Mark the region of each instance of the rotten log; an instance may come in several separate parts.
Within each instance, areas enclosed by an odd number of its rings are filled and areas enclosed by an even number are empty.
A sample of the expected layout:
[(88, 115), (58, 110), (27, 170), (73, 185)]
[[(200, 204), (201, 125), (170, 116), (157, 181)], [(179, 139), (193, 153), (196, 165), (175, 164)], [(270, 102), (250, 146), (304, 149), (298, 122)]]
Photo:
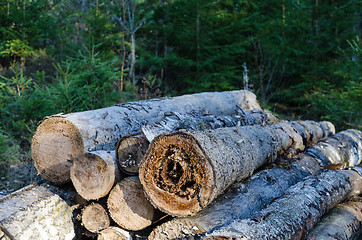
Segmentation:
[(128, 230), (135, 231), (141, 230), (151, 225), (154, 221), (159, 219), (164, 214), (155, 209), (152, 205), (147, 199), (141, 184), (137, 177), (127, 177), (122, 180), (113, 188), (108, 197), (107, 204), (108, 210), (112, 219), (121, 227)]
[(358, 240), (361, 235), (362, 238), (362, 197), (354, 197), (356, 198), (349, 199), (345, 202), (335, 207), (322, 218), (308, 235), (305, 239), (312, 240)]
[[(151, 144), (140, 166), (139, 177), (147, 195), (153, 205), (162, 211), (174, 216), (185, 216), (194, 215), (205, 207), (232, 184), (248, 177), (259, 167), (276, 159), (277, 153), (291, 148), (304, 150), (302, 137), (293, 126), (299, 123), (283, 123), (277, 125), (261, 126), (259, 125), (217, 129), (202, 131), (181, 131), (156, 137)], [(320, 124), (308, 124), (312, 128), (321, 128)], [(316, 130), (302, 128), (309, 133)], [(331, 135), (335, 128), (330, 128)]]
[(62, 190), (47, 184), (32, 184), (0, 199), (0, 233), (2, 232), (3, 236), (13, 240), (51, 239), (61, 239), (70, 240), (75, 238), (79, 230), (76, 224), (73, 220), (73, 210), (77, 205), (70, 200), (77, 194), (73, 191)]
[(134, 234), (118, 227), (112, 226), (108, 228), (101, 231), (98, 235), (98, 236), (97, 240), (132, 240)]
[(85, 207), (82, 211), (82, 224), (86, 229), (92, 233), (97, 233), (109, 227), (110, 225), (110, 219), (106, 210), (101, 204), (92, 202), (92, 203)]
[(242, 90), (225, 92), (203, 93), (182, 96), (171, 98), (154, 99), (111, 106), (106, 108), (62, 115), (56, 115), (45, 118), (38, 127), (32, 141), (32, 157), (36, 169), (44, 178), (53, 183), (57, 184), (61, 184), (69, 181), (70, 173), (71, 160), (85, 152), (100, 150), (113, 150), (118, 140), (124, 136), (137, 133), (142, 126), (162, 119), (164, 112), (177, 111), (182, 113), (186, 113), (194, 111), (208, 113), (217, 115), (230, 114), (234, 113), (236, 105), (246, 110), (255, 109), (261, 109), (254, 94), (248, 91)]
[(73, 160), (73, 163), (70, 169), (70, 177), (73, 184), (76, 190), (80, 196), (87, 200), (97, 200), (107, 195), (115, 184), (122, 178), (125, 177), (121, 173), (118, 167), (114, 151), (94, 151), (82, 154)]
[(362, 193), (362, 168), (355, 167), (350, 170), (341, 170), (337, 171), (327, 170), (316, 176), (309, 177), (288, 189), (282, 197), (276, 199), (266, 208), (257, 213), (249, 219), (239, 220), (235, 220), (228, 223), (207, 233), (203, 239), (225, 239), (229, 238), (236, 239), (302, 239), (312, 228), (328, 210), (333, 208), (339, 203), (352, 196), (356, 196)]
[[(309, 149), (321, 149), (322, 147), (328, 147), (329, 151), (335, 152), (335, 158), (326, 159), (330, 152), (326, 152), (327, 156), (320, 154), (315, 157), (306, 152), (294, 159), (290, 160), (291, 166), (286, 169), (277, 168), (267, 169), (254, 174), (246, 183), (236, 183), (224, 194), (219, 197), (208, 206), (194, 216), (173, 219), (158, 226), (153, 230), (149, 236), (149, 240), (166, 239), (179, 239), (197, 234), (205, 233), (218, 226), (236, 219), (244, 219), (249, 218), (252, 214), (261, 210), (267, 206), (273, 199), (278, 198), (290, 187), (310, 175), (316, 175), (323, 167), (328, 167), (332, 164), (336, 164), (340, 167), (345, 167), (355, 164), (359, 164), (362, 160), (362, 155), (358, 153), (362, 145), (362, 133), (357, 130), (345, 130), (329, 137), (324, 141), (320, 141)], [(347, 151), (340, 147), (345, 145), (352, 140), (347, 136), (352, 136), (353, 143), (349, 146), (353, 148)], [(333, 138), (338, 141), (332, 141)]]

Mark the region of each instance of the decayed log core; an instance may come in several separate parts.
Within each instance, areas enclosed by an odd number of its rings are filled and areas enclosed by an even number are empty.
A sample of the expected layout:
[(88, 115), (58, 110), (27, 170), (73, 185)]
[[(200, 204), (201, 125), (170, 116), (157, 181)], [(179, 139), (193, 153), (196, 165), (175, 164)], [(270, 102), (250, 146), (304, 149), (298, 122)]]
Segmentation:
[(141, 184), (137, 177), (127, 177), (118, 183), (112, 190), (109, 195), (107, 202), (107, 206), (110, 213), (111, 218), (120, 226), (125, 229), (135, 231), (141, 230), (151, 225), (154, 221), (159, 219), (163, 214), (156, 210), (152, 205), (147, 199)]
[[(249, 126), (230, 128), (222, 128), (213, 130), (185, 132), (181, 131), (156, 137), (151, 144), (140, 166), (139, 176), (142, 184), (152, 204), (162, 211), (175, 216), (186, 216), (195, 214), (206, 206), (232, 184), (248, 177), (261, 165), (276, 158), (278, 152), (289, 149), (290, 147), (304, 149), (302, 138), (295, 128), (289, 122), (277, 125), (263, 126)], [(303, 131), (311, 132), (310, 128)], [(314, 123), (313, 128), (318, 126)]]
[(249, 219), (243, 220), (235, 220), (226, 224), (207, 233), (205, 239), (223, 239), (227, 238), (238, 239), (302, 239), (328, 210), (334, 207), (348, 197), (359, 195), (362, 191), (362, 169), (355, 166), (353, 170), (328, 171), (324, 172), (317, 176), (310, 177), (296, 184), (287, 190), (283, 196), (275, 200), (265, 209), (257, 213)]
[(94, 151), (85, 153), (79, 156), (73, 160), (73, 164), (70, 169), (70, 174), (72, 182), (75, 188), (80, 196), (87, 200), (96, 200), (101, 198), (107, 195), (112, 188), (123, 176), (120, 172), (116, 162), (115, 151)]
[(102, 231), (98, 234), (98, 240), (131, 240), (133, 239), (133, 235), (132, 233), (115, 226), (112, 226)]
[(82, 211), (82, 225), (89, 231), (93, 233), (97, 233), (104, 229), (108, 228), (110, 225), (110, 220), (107, 212), (103, 206), (101, 204), (97, 203), (91, 203), (91, 204), (85, 207)]
[[(74, 205), (69, 199), (75, 196), (75, 192), (66, 192), (48, 184), (32, 184), (0, 199), (0, 231), (10, 239), (15, 240), (50, 239), (60, 239), (69, 240), (74, 239), (78, 230), (72, 218), (72, 209)], [(67, 198), (67, 202), (61, 198), (61, 196)]]
[(60, 184), (69, 181), (69, 176), (70, 160), (85, 152), (100, 150), (113, 150), (120, 137), (137, 133), (142, 126), (162, 119), (164, 112), (177, 111), (182, 113), (186, 113), (194, 111), (208, 113), (218, 115), (229, 114), (233, 114), (236, 106), (240, 107), (247, 110), (254, 109), (261, 109), (256, 100), (256, 96), (251, 92), (243, 90), (238, 91), (203, 93), (182, 96), (171, 98), (154, 99), (150, 100), (117, 105), (101, 109), (94, 110), (47, 117), (39, 125), (32, 141), (32, 157), (36, 168), (43, 177), (51, 182)]
[(312, 240), (358, 240), (362, 233), (362, 197), (357, 197), (350, 199), (334, 208), (323, 217), (308, 235), (305, 239)]
[[(150, 240), (165, 239), (179, 239), (188, 236), (207, 232), (216, 227), (236, 219), (244, 219), (249, 218), (252, 214), (261, 210), (267, 206), (273, 199), (278, 198), (291, 186), (302, 180), (305, 176), (318, 174), (321, 168), (329, 166), (332, 164), (344, 164), (343, 158), (347, 157), (350, 161), (347, 165), (359, 164), (362, 160), (362, 155), (358, 152), (362, 143), (362, 132), (355, 130), (346, 130), (331, 136), (325, 140), (313, 145), (311, 149), (320, 149), (327, 141), (329, 150), (335, 152), (340, 162), (333, 159), (329, 161), (325, 161), (325, 156), (312, 157), (308, 153), (304, 153), (293, 160), (290, 168), (286, 169), (274, 168), (261, 171), (253, 175), (250, 180), (245, 183), (239, 183), (235, 184), (225, 193), (219, 197), (208, 206), (194, 216), (180, 218), (176, 218), (157, 227), (152, 231), (149, 237)], [(344, 145), (351, 140), (343, 137), (347, 135), (355, 135), (354, 144), (351, 144), (352, 149), (349, 151), (352, 155), (345, 156), (340, 146)], [(331, 138), (339, 140), (331, 142)]]

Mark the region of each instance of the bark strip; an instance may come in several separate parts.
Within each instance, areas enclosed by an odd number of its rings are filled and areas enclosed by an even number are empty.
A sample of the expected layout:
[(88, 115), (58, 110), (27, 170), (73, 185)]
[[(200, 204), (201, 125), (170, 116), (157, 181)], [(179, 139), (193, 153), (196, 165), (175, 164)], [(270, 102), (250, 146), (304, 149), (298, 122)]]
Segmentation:
[(47, 117), (39, 125), (32, 141), (32, 157), (36, 168), (41, 175), (46, 179), (54, 183), (60, 184), (69, 181), (69, 170), (72, 162), (68, 162), (83, 153), (96, 150), (113, 150), (118, 140), (124, 136), (137, 133), (142, 126), (148, 124), (161, 120), (165, 112), (176, 111), (183, 113), (188, 113), (193, 111), (214, 114), (214, 115), (233, 114), (236, 106), (240, 107), (247, 110), (254, 109), (261, 109), (256, 100), (256, 96), (251, 92), (243, 90), (238, 91), (203, 93), (188, 95), (171, 98), (155, 99), (117, 105), (101, 109), (94, 110)]
[[(229, 128), (222, 128), (213, 130), (188, 132), (182, 131), (156, 137), (151, 144), (140, 166), (139, 176), (146, 193), (152, 204), (162, 211), (174, 216), (186, 216), (195, 214), (206, 206), (232, 184), (251, 176), (254, 171), (263, 164), (275, 160), (277, 153), (292, 148), (299, 151), (304, 150), (303, 140), (299, 132), (289, 122), (276, 125), (264, 126), (260, 125)], [(302, 129), (309, 133), (315, 128), (319, 128), (317, 124), (313, 124), (312, 129)]]
[(287, 190), (283, 196), (275, 200), (265, 209), (259, 212), (249, 219), (243, 220), (235, 220), (209, 232), (204, 239), (223, 239), (227, 238), (238, 239), (300, 239), (304, 237), (328, 210), (334, 207), (348, 197), (361, 194), (362, 190), (362, 168), (355, 167), (354, 169), (350, 170), (333, 171), (329, 170), (317, 176), (310, 177), (296, 184)]
[[(358, 159), (357, 164), (362, 161), (362, 156), (358, 152), (362, 143), (362, 133), (356, 130), (346, 130), (331, 136), (324, 141), (320, 141), (311, 148), (319, 149), (325, 145), (325, 141), (330, 143), (329, 149), (335, 151), (339, 156), (340, 162), (335, 162), (332, 158), (330, 162), (322, 161), (319, 158), (310, 156), (307, 152), (296, 158), (291, 160), (292, 166), (288, 169), (274, 168), (261, 171), (253, 175), (250, 180), (245, 183), (236, 183), (224, 194), (219, 197), (208, 206), (194, 216), (180, 218), (176, 218), (157, 227), (152, 231), (149, 237), (150, 240), (163, 239), (178, 239), (193, 235), (207, 232), (216, 227), (236, 219), (244, 219), (249, 218), (252, 214), (261, 210), (267, 206), (273, 199), (278, 198), (291, 186), (302, 180), (306, 176), (318, 174), (321, 168), (329, 166), (334, 163), (340, 165), (345, 163), (341, 160), (345, 157), (343, 152), (340, 147), (350, 140), (342, 137), (348, 134), (355, 134), (355, 144), (350, 145), (355, 147), (351, 150), (354, 154), (347, 157), (351, 161), (348, 165), (352, 165), (357, 157)], [(331, 138), (339, 139), (338, 141), (330, 142)], [(319, 155), (323, 160), (325, 157)]]
[(98, 203), (93, 202), (82, 210), (82, 225), (89, 231), (93, 233), (97, 233), (104, 229), (108, 228), (110, 225), (110, 219), (107, 212), (103, 206)]

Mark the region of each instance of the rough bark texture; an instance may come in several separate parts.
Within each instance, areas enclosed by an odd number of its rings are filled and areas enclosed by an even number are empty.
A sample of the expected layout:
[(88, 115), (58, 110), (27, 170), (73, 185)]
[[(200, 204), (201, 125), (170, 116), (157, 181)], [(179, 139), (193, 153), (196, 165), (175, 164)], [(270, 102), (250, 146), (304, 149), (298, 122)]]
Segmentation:
[(96, 200), (101, 198), (107, 195), (115, 184), (124, 176), (120, 172), (116, 162), (115, 151), (94, 151), (85, 153), (79, 156), (73, 160), (73, 164), (70, 169), (70, 174), (72, 182), (75, 188), (80, 196), (87, 200)]
[[(60, 197), (61, 196), (69, 199), (71, 196), (65, 196), (69, 193), (64, 192), (53, 186), (46, 184), (36, 185), (38, 184), (32, 184), (9, 195), (0, 200), (0, 237), (2, 231), (5, 239), (6, 239), (5, 234), (9, 239), (16, 240), (51, 239), (68, 240), (75, 239), (77, 230), (72, 219), (72, 203), (67, 202)], [(74, 195), (76, 193), (70, 193)]]
[(82, 211), (82, 225), (89, 231), (93, 233), (97, 233), (104, 229), (108, 228), (110, 225), (110, 219), (107, 212), (104, 207), (100, 204), (96, 203), (91, 203), (91, 204), (85, 207)]
[(109, 195), (107, 202), (108, 209), (113, 220), (120, 226), (125, 229), (135, 231), (141, 230), (151, 225), (155, 220), (159, 219), (162, 215), (159, 211), (155, 209), (146, 197), (144, 191), (140, 182), (137, 177), (128, 177), (119, 182), (112, 190)]
[(362, 175), (359, 174), (362, 170), (355, 167), (357, 170), (326, 171), (317, 176), (310, 177), (296, 184), (287, 190), (283, 196), (274, 200), (267, 208), (259, 212), (249, 219), (243, 220), (236, 220), (226, 224), (219, 228), (213, 230), (206, 235), (205, 239), (223, 239), (227, 238), (238, 239), (302, 239), (329, 209), (334, 207), (348, 197), (360, 194), (362, 191)]
[[(312, 157), (307, 152), (295, 159), (290, 169), (286, 169), (274, 168), (261, 171), (252, 176), (250, 180), (245, 183), (238, 183), (233, 185), (226, 193), (219, 197), (207, 207), (193, 216), (173, 219), (155, 228), (150, 234), (149, 239), (153, 240), (160, 239), (176, 239), (209, 231), (213, 228), (236, 219), (244, 219), (249, 217), (254, 213), (266, 207), (273, 199), (278, 198), (291, 186), (302, 180), (305, 176), (317, 174), (321, 168), (329, 166), (334, 163), (340, 164), (344, 164), (342, 152), (340, 147), (350, 140), (342, 137), (351, 134), (355, 134), (354, 142), (352, 151), (354, 155), (349, 156), (350, 163), (348, 165), (355, 163), (359, 164), (362, 160), (362, 156), (358, 152), (362, 143), (362, 133), (356, 130), (347, 130), (336, 134), (328, 138), (324, 141), (320, 141), (311, 148), (318, 149), (325, 145), (325, 142), (329, 142), (331, 148), (339, 156), (340, 162), (336, 162), (332, 159), (329, 161), (321, 161), (326, 158), (320, 154), (318, 157)], [(339, 139), (331, 144), (330, 138)], [(358, 161), (354, 162), (357, 157)]]
[(313, 229), (305, 239), (312, 240), (358, 240), (361, 235), (362, 238), (362, 197), (355, 197), (355, 198), (348, 200), (334, 208), (324, 216), (321, 220)]
[(131, 103), (123, 104), (101, 109), (62, 115), (57, 115), (45, 118), (38, 127), (32, 142), (32, 157), (36, 168), (43, 177), (51, 182), (60, 184), (69, 181), (70, 176), (69, 171), (71, 163), (69, 161), (85, 152), (97, 150), (113, 150), (117, 142), (121, 137), (138, 132), (141, 126), (161, 120), (165, 112), (176, 111), (185, 113), (194, 111), (218, 115), (227, 114), (233, 114), (237, 105), (245, 110), (256, 109), (261, 109), (254, 94), (248, 91), (242, 90), (238, 91), (206, 93), (202, 93), (171, 98), (156, 99)]
[(121, 228), (112, 226), (100, 232), (97, 239), (100, 240), (131, 240), (133, 239), (133, 235), (132, 233), (122, 229)]
[(116, 158), (119, 166), (122, 171), (129, 175), (138, 175), (138, 168), (139, 164), (143, 158), (149, 146), (149, 141), (141, 134), (137, 135), (130, 135), (126, 136), (119, 140), (116, 149)]
[[(261, 126), (257, 125), (231, 128), (222, 128), (213, 130), (188, 132), (182, 131), (156, 137), (151, 144), (140, 166), (140, 180), (152, 204), (162, 211), (175, 216), (186, 216), (195, 214), (206, 206), (232, 184), (251, 176), (255, 170), (266, 162), (275, 160), (277, 153), (290, 148), (301, 150), (305, 147), (300, 133), (292, 127), (292, 123), (284, 123), (279, 125)], [(321, 128), (317, 123), (310, 128)], [(313, 130), (303, 128), (309, 134)]]

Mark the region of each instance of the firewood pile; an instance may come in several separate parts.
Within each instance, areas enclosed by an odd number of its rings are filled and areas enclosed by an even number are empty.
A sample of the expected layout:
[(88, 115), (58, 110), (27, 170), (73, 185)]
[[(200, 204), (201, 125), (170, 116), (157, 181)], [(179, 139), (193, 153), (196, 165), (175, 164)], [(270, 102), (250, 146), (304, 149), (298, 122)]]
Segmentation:
[(0, 239), (228, 239), (359, 239), (362, 235), (362, 168), (357, 166), (362, 162), (362, 132), (352, 129), (336, 133), (332, 123), (324, 121), (286, 121), (261, 108), (254, 94), (245, 90), (194, 94), (171, 98), (154, 99), (117, 105), (101, 109), (46, 117), (39, 125), (32, 141), (32, 157), (36, 168), (46, 181), (29, 186), (0, 199)]

